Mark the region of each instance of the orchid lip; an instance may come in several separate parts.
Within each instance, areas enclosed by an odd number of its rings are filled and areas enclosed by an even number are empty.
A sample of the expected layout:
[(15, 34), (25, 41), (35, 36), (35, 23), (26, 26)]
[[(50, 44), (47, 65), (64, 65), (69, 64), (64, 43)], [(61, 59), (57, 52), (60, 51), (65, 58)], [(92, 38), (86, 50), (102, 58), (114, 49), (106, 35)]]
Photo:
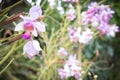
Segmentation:
[(22, 38), (26, 40), (30, 40), (31, 36), (31, 34), (26, 32), (26, 34), (25, 32), (22, 36)]
[(30, 31), (30, 32), (34, 30), (33, 24), (29, 22), (24, 24), (24, 28), (26, 31)]

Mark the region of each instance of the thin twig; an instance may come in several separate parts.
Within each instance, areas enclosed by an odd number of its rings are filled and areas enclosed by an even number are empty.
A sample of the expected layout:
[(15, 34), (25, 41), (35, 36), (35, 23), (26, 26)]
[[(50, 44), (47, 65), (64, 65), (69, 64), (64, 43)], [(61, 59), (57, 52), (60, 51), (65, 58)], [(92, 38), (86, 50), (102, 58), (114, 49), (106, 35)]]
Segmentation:
[(0, 29), (5, 25), (9, 24), (16, 20), (20, 18), (20, 15), (25, 15), (25, 13), (23, 12), (21, 13), (19, 13), (5, 20), (1, 22), (0, 23)]
[(17, 44), (15, 43), (10, 50), (3, 58), (0, 62), (0, 66), (1, 65), (11, 56), (14, 51)]
[(3, 71), (0, 71), (0, 75), (5, 71), (14, 60), (14, 58), (12, 59), (11, 60), (7, 65), (7, 67), (6, 65), (4, 69), (1, 70)]
[(10, 44), (22, 38), (22, 34), (19, 35), (13, 38), (7, 42), (0, 44), (0, 46), (1, 46), (5, 45)]

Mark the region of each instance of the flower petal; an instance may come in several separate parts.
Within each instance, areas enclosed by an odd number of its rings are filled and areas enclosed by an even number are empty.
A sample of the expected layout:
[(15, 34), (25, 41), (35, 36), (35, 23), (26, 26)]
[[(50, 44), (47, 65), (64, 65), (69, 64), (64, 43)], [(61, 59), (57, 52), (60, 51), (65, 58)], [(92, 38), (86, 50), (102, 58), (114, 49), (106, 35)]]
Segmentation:
[(31, 17), (24, 16), (22, 19), (25, 21), (23, 22), (32, 22), (32, 21)]
[(40, 45), (38, 41), (37, 40), (33, 40), (33, 46), (37, 51), (41, 51), (42, 49), (41, 50)]
[(37, 30), (34, 28), (34, 31), (33, 29), (32, 33), (36, 38), (38, 35)]
[(29, 41), (24, 45), (23, 50), (25, 54), (27, 54), (28, 57), (31, 58), (40, 52), (36, 50), (33, 45), (33, 41)]
[(44, 32), (46, 31), (45, 27), (45, 23), (41, 22), (35, 22), (34, 26), (39, 30), (39, 31)]
[[(37, 14), (38, 17), (37, 18), (42, 15), (42, 11), (40, 7), (41, 6), (34, 6), (31, 8), (30, 9), (29, 13), (32, 19), (33, 17), (35, 20), (36, 17), (37, 16), (32, 14)], [(34, 17), (35, 17), (35, 18), (34, 18)]]
[(24, 30), (24, 26), (23, 28), (24, 22), (21, 22), (17, 24), (15, 28), (15, 32), (16, 31)]
[(36, 12), (34, 12), (30, 14), (30, 18), (33, 20), (35, 20), (39, 18), (39, 14)]

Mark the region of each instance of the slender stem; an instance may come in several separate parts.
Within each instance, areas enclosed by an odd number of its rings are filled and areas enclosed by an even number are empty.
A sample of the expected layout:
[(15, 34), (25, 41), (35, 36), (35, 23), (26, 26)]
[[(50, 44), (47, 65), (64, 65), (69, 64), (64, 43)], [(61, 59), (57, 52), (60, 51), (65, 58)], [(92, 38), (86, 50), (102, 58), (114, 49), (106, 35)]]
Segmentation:
[(107, 1), (108, 0), (103, 0), (98, 3), (101, 4)]
[(82, 25), (81, 20), (81, 7), (79, 3), (79, 0), (78, 1), (76, 4), (77, 4), (76, 8), (77, 6), (77, 21), (78, 23), (77, 22), (78, 26), (81, 26)]
[[(55, 63), (57, 62), (57, 58), (53, 59), (55, 60), (49, 60), (52, 62), (49, 63), (48, 61), (48, 63), (44, 69), (44, 71), (43, 69), (41, 74), (42, 75), (40, 75), (38, 80), (40, 80), (40, 79), (46, 72), (46, 70), (48, 70), (50, 66), (51, 66)], [(46, 61), (46, 63), (47, 63), (47, 62)]]
[(14, 58), (12, 59), (11, 60), (7, 65), (7, 67), (6, 65), (4, 69), (1, 70), (3, 71), (0, 71), (0, 75), (5, 71), (14, 60)]
[[(80, 1), (78, 0), (77, 4), (76, 2), (77, 6), (76, 5), (77, 9), (77, 20), (78, 24), (77, 22), (78, 26), (78, 27), (82, 25), (81, 20), (81, 10)], [(83, 44), (79, 43), (77, 54), (78, 54), (78, 59), (80, 62), (81, 64), (82, 58), (82, 45)]]
[(58, 21), (54, 18), (48, 15), (49, 16), (45, 16), (47, 17), (59, 25), (60, 25), (60, 22)]
[(78, 60), (79, 60), (81, 64), (82, 60), (82, 44), (79, 43), (78, 51), (77, 52), (78, 56)]
[(11, 54), (12, 56), (12, 52), (13, 53), (15, 49), (17, 44), (15, 42), (11, 49), (5, 57), (0, 61), (0, 65), (1, 65), (8, 59)]
[(87, 73), (92, 65), (91, 63), (90, 66), (89, 64), (85, 72), (86, 73), (82, 76), (83, 80), (87, 75)]
[(1, 22), (0, 23), (0, 29), (5, 25), (6, 25), (13, 22), (14, 21), (20, 18), (20, 15), (25, 15), (25, 13), (23, 12), (21, 13), (19, 13), (5, 20)]
[(6, 73), (9, 77), (9, 80), (19, 80), (18, 77), (14, 76), (8, 68), (6, 71)]
[(44, 1), (41, 5), (42, 8), (45, 4), (47, 0), (44, 0)]
[(12, 38), (12, 39), (7, 42), (0, 44), (0, 46), (1, 46), (5, 45), (10, 44), (22, 38), (22, 34), (21, 34), (17, 36)]

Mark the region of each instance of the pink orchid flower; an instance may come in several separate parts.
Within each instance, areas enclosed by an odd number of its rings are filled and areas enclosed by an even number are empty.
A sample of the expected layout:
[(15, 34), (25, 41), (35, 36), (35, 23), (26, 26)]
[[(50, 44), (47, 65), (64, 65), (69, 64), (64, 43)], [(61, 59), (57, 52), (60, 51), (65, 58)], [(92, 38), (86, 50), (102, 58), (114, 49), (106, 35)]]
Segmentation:
[(75, 11), (74, 7), (70, 4), (69, 6), (69, 10), (66, 12), (67, 18), (69, 21), (72, 21), (76, 18)]
[(38, 31), (43, 32), (45, 32), (45, 24), (42, 22), (37, 20), (41, 15), (42, 17), (42, 12), (40, 7), (38, 6), (34, 6), (30, 9), (29, 13), (30, 17), (25, 16), (21, 16), (21, 17), (23, 20), (23, 21), (17, 24), (15, 28), (15, 31), (22, 31), (20, 30), (24, 31), (22, 30), (26, 31), (24, 32), (28, 34), (29, 32), (29, 36), (31, 32), (36, 38), (38, 35)]

